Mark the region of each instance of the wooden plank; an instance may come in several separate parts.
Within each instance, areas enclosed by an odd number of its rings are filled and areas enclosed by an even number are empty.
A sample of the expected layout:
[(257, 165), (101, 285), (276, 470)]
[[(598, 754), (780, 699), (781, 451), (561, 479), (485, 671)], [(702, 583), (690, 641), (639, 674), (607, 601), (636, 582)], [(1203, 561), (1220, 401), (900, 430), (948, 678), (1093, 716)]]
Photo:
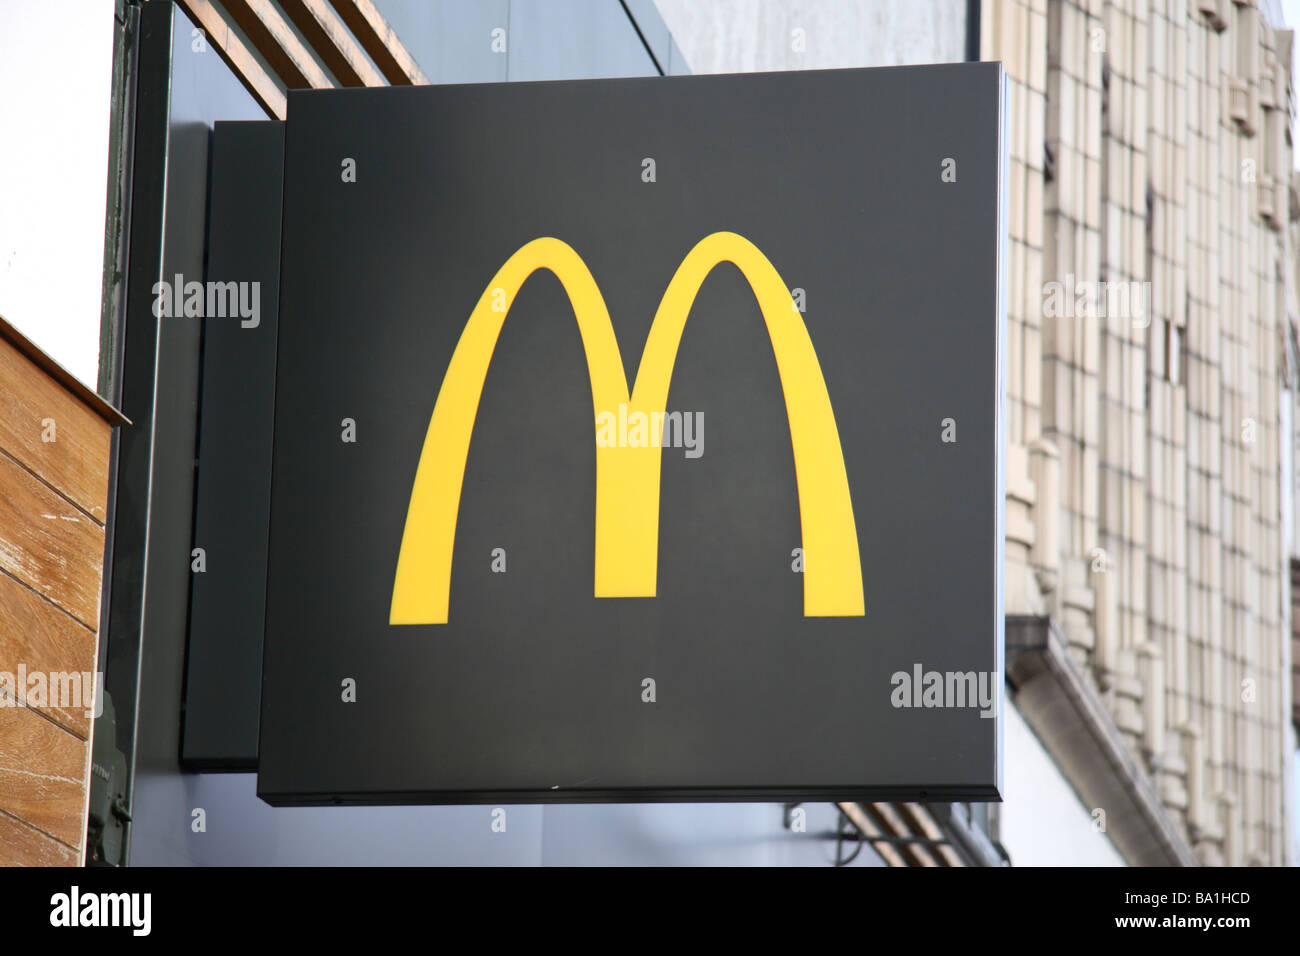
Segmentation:
[(853, 802), (841, 802), (836, 804), (864, 836), (870, 848), (882, 858), (890, 867), (903, 867), (909, 865), (890, 843), (872, 843), (869, 838), (883, 835), (880, 830), (865, 812), (860, 804)]
[(105, 421), (113, 425), (130, 424), (130, 420), (113, 406), (60, 365), (5, 319), (0, 315), (0, 339), (6, 341)]
[(105, 521), (111, 426), (65, 390), (9, 342), (0, 339), (0, 449), (47, 482), (102, 525)]
[(333, 88), (333, 83), (275, 6), (267, 0), (224, 0), (223, 5), (230, 16), (289, 89), (311, 88), (316, 89)]
[[(74, 618), (4, 572), (0, 572), (0, 668), (12, 676), (18, 702), (33, 707), (83, 740), (89, 739), (91, 718), (86, 712), (93, 703), (93, 673), (96, 667), (97, 636)], [(48, 675), (71, 673), (92, 674), (89, 688), (80, 677), (81, 701), (61, 701), (61, 692), (70, 686)], [(26, 699), (26, 681), (18, 679), (20, 663), (28, 675), (39, 672), (45, 675), (45, 704)], [(4, 692), (5, 684), (0, 682), (0, 693)]]
[(0, 809), (26, 822), (74, 849), (79, 848), (83, 840), (86, 791), (85, 769), (87, 744), (27, 707), (0, 705)]
[(329, 0), (337, 13), (391, 85), (427, 85), (431, 82), (371, 0)]
[(0, 568), (66, 610), (92, 631), (97, 631), (105, 530), (5, 454), (0, 451)]
[(339, 18), (326, 4), (324, 0), (280, 0), (280, 6), (302, 33), (310, 46), (344, 87), (380, 87), (388, 85), (383, 76), (374, 66)]
[(284, 121), (286, 114), (286, 96), (274, 78), (262, 67), (239, 37), (231, 31), (222, 16), (208, 0), (179, 0), (191, 20), (204, 31), (208, 42), (217, 50), (218, 54), (238, 77), (252, 96), (272, 118)]
[(0, 812), (0, 866), (6, 867), (23, 866), (76, 866), (78, 853), (20, 820)]
[(914, 831), (935, 842), (932, 852), (938, 856), (943, 864), (954, 867), (964, 866), (961, 857), (952, 847), (945, 842), (947, 838), (926, 807), (918, 803), (902, 803), (893, 805)]
[[(901, 818), (892, 804), (886, 803), (871, 803), (864, 806), (866, 810), (877, 822), (885, 835), (903, 839), (914, 838), (920, 836), (911, 830)], [(937, 865), (925, 846), (918, 844), (902, 844), (897, 846), (900, 853), (909, 861), (908, 866), (930, 867)]]

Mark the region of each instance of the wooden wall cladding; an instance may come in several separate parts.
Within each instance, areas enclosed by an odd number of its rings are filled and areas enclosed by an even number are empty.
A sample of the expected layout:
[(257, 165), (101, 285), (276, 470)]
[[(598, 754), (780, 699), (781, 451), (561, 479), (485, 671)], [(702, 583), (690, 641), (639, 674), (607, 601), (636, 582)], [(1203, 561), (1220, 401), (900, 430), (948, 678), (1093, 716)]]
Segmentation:
[(0, 568), (72, 615), (93, 632), (97, 627), (98, 608), (104, 539), (104, 527), (5, 455), (0, 457)]
[(72, 866), (78, 863), (77, 852), (22, 821), (0, 812), (0, 860), (7, 865), (21, 864), (36, 866)]
[(62, 729), (31, 708), (16, 706), (0, 708), (0, 792), (5, 811), (79, 851), (82, 840), (86, 754), (87, 741)]
[[(109, 448), (103, 419), (34, 367), (34, 363), (8, 342), (0, 341), (0, 446), (13, 460), (63, 494), (74, 504), (103, 525), (106, 508)], [(46, 421), (53, 424), (55, 441), (48, 441)]]
[(0, 319), (0, 865), (77, 865), (84, 857), (92, 720), (112, 427), (125, 420)]

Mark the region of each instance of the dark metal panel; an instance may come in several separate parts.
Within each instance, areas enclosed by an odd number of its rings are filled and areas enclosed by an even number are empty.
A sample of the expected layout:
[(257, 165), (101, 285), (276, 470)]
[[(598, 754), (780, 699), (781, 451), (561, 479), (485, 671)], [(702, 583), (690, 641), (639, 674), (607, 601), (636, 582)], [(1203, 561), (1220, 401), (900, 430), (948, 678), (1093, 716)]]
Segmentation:
[(193, 546), (203, 549), (205, 570), (192, 576), (182, 749), (182, 763), (196, 769), (254, 769), (256, 762), (271, 455), (271, 411), (274, 400), (275, 342), (278, 308), (280, 221), (283, 162), (283, 125), (277, 122), (216, 123), (213, 139), (211, 200), (209, 207), (207, 282), (235, 283), (234, 291), (255, 315), (207, 316), (204, 320), (203, 370)]
[[(137, 728), (136, 772), (174, 772), (180, 750), (180, 719), (191, 570), (195, 464), (202, 325), (197, 317), (178, 315), (157, 319), (157, 344), (141, 666), (140, 718)], [(263, 118), (265, 114), (209, 45), (196, 44), (188, 22), (179, 10), (175, 12), (166, 176), (166, 203), (162, 228), (163, 252), (160, 279), (175, 286), (178, 281), (201, 281), (205, 273), (211, 134), (214, 120)]]
[(200, 279), (204, 273), (210, 129), (214, 118), (259, 118), (264, 115), (209, 46), (197, 42), (192, 26), (171, 2), (145, 4), (141, 11), (131, 192), (131, 220), (121, 366), (121, 409), (133, 423), (119, 430), (105, 682), (118, 709), (117, 741), (131, 768), (132, 846), (152, 828), (169, 824), (147, 812), (146, 783), (177, 773), (185, 638), (189, 598), (194, 463), (201, 328), (195, 318), (159, 318), (154, 314), (155, 286), (164, 276)]
[(147, 4), (139, 13), (135, 113), (130, 192), (130, 238), (121, 339), (118, 404), (133, 423), (117, 431), (111, 554), (106, 585), (110, 604), (103, 629), (105, 685), (118, 707), (117, 747), (125, 754), (129, 768), (134, 765), (143, 610), (144, 565), (147, 531), (157, 334), (157, 323), (151, 312), (152, 289), (162, 269), (161, 236), (165, 190), (171, 60), (171, 4)]

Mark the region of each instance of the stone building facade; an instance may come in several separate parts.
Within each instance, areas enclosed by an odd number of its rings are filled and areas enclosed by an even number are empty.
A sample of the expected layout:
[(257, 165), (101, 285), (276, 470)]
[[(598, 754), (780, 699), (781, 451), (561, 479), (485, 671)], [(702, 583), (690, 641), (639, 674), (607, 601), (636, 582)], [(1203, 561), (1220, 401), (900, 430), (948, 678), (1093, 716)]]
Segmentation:
[[(979, 56), (1004, 61), (1009, 83), (1007, 613), (1051, 622), (1118, 740), (1109, 769), (1129, 792), (1154, 794), (1144, 827), (1161, 833), (1159, 860), (1217, 865), (1283, 864), (1290, 851), (1289, 776), (1291, 737), (1290, 587), (1294, 350), (1291, 36), (1269, 4), (1231, 0), (982, 0)], [(1027, 717), (1036, 730), (1051, 719), (1046, 704)]]

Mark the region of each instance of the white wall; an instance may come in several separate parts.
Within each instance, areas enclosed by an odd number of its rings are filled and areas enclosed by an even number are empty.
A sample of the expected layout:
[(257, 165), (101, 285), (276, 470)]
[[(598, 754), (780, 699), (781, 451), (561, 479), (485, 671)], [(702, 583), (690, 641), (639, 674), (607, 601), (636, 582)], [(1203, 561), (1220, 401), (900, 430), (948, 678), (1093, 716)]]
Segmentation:
[(1125, 862), (1106, 835), (1096, 829), (1092, 816), (1012, 703), (1008, 700), (1004, 713), (1004, 802), (999, 809), (1000, 840), (1015, 866), (1125, 866)]
[(963, 61), (965, 51), (966, 0), (804, 0), (796, 3), (778, 0), (654, 0), (693, 73), (716, 73), (864, 67)]
[(0, 4), (0, 314), (92, 389), (97, 382), (111, 88), (114, 0), (3, 0)]

